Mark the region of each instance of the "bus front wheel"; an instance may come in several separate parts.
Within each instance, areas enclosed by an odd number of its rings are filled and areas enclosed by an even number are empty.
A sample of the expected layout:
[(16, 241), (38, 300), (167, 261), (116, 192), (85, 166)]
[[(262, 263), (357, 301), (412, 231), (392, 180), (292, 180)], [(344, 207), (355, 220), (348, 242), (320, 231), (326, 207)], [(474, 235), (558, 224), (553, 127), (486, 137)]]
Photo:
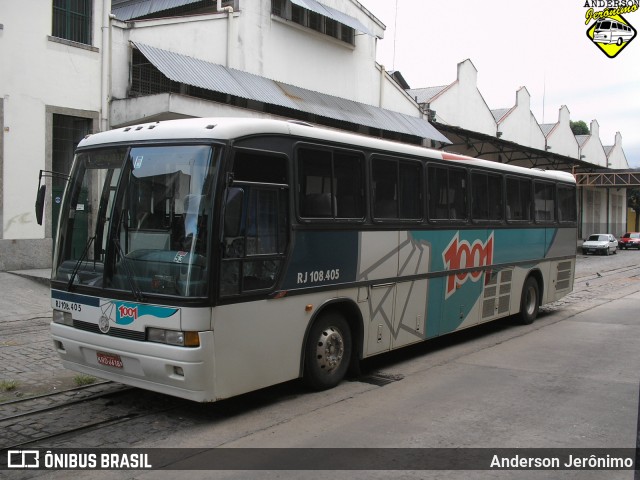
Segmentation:
[(322, 390), (332, 388), (338, 384), (344, 377), (348, 369), (352, 351), (352, 345), (351, 332), (348, 324), (342, 316), (335, 312), (328, 312), (320, 316), (315, 322), (310, 330), (305, 348), (304, 379), (307, 385), (316, 390)]
[(524, 285), (521, 298), (520, 311), (518, 319), (519, 323), (527, 325), (533, 323), (537, 316), (539, 308), (539, 286), (537, 281), (532, 277), (528, 277)]

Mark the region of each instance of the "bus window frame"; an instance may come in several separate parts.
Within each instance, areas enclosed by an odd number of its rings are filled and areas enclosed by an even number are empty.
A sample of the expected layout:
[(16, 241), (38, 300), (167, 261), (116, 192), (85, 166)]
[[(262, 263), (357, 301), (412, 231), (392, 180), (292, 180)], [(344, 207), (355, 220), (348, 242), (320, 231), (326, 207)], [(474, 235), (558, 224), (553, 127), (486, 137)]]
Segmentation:
[[(426, 197), (426, 173), (425, 162), (418, 159), (413, 159), (402, 156), (393, 156), (386, 153), (373, 152), (369, 157), (368, 164), (367, 191), (368, 189), (367, 201), (370, 214), (371, 222), (375, 224), (407, 224), (412, 225), (421, 224), (425, 222), (427, 218), (425, 201)], [(398, 189), (400, 184), (400, 163), (417, 164), (420, 169), (419, 185), (420, 195), (420, 206), (421, 214), (419, 218), (410, 218), (398, 217), (387, 218), (375, 216), (375, 194), (373, 174), (373, 162), (377, 160), (396, 162), (397, 181)], [(400, 204), (400, 196), (398, 190), (397, 208), (397, 213), (399, 216)]]
[[(339, 145), (325, 144), (306, 141), (299, 141), (292, 144), (293, 158), (293, 177), (290, 183), (291, 188), (295, 190), (293, 196), (293, 208), (296, 220), (301, 224), (345, 225), (364, 225), (369, 217), (368, 199), (370, 195), (370, 191), (368, 165), (368, 155), (364, 150), (349, 148)], [(331, 156), (332, 166), (331, 176), (335, 179), (334, 157), (335, 153), (339, 152), (360, 157), (361, 165), (361, 185), (363, 190), (362, 199), (362, 217), (338, 217), (337, 212), (331, 216), (327, 217), (313, 217), (303, 216), (301, 211), (302, 193), (300, 159), (299, 153), (301, 149), (307, 149), (330, 152)], [(337, 203), (337, 196), (334, 194), (335, 200)]]
[[(531, 225), (534, 223), (533, 188), (533, 179), (534, 178), (511, 174), (505, 174), (503, 177), (505, 200), (505, 222), (509, 225), (513, 224), (520, 225)], [(507, 218), (508, 198), (508, 179), (515, 179), (519, 181), (526, 181), (529, 185), (529, 219), (523, 220), (515, 220)]]
[[(550, 180), (534, 178), (532, 180), (532, 195), (533, 201), (532, 205), (533, 211), (533, 220), (535, 224), (540, 225), (553, 225), (557, 223), (558, 214), (557, 195), (557, 182)], [(537, 212), (535, 204), (536, 198), (536, 185), (539, 184), (548, 185), (552, 187), (553, 197), (553, 207), (552, 212), (554, 216), (552, 220), (543, 219), (539, 220), (537, 217)]]
[[(468, 174), (470, 190), (469, 197), (470, 204), (469, 215), (471, 223), (477, 225), (505, 225), (507, 220), (506, 217), (506, 184), (505, 175), (499, 171), (474, 168), (470, 168)], [(500, 181), (501, 203), (500, 207), (501, 215), (501, 219), (498, 220), (494, 219), (475, 219), (473, 213), (473, 197), (474, 179), (473, 181), (474, 174), (498, 177)]]
[(561, 204), (559, 196), (559, 189), (562, 187), (573, 190), (573, 197), (575, 201), (577, 198), (578, 190), (576, 185), (574, 184), (559, 182), (555, 182), (556, 198), (556, 220), (558, 224), (565, 226), (571, 226), (577, 224), (579, 215), (578, 210), (578, 205), (574, 203), (574, 208), (573, 212), (575, 216), (575, 218), (568, 220), (561, 220), (560, 210)]
[[(428, 222), (437, 225), (455, 225), (466, 226), (471, 224), (471, 215), (470, 192), (469, 188), (470, 182), (470, 168), (460, 165), (451, 165), (446, 163), (431, 161), (427, 161), (424, 166), (425, 180), (425, 197), (426, 215)], [(465, 185), (464, 189), (465, 197), (464, 203), (466, 210), (466, 218), (454, 219), (450, 218), (432, 218), (430, 214), (430, 184), (429, 167), (439, 168), (447, 170), (447, 182), (449, 182), (449, 172), (452, 170), (460, 170), (465, 172)], [(451, 208), (447, 207), (448, 211)]]

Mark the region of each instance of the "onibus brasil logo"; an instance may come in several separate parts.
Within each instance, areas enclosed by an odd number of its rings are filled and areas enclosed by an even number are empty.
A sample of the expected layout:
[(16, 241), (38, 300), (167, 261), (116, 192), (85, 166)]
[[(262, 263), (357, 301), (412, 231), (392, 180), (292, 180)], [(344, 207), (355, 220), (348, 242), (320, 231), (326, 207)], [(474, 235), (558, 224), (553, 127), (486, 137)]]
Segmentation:
[[(587, 0), (584, 6), (589, 8), (585, 16), (585, 24), (589, 26), (586, 32), (587, 37), (609, 58), (614, 58), (635, 39), (638, 31), (621, 15), (638, 11), (640, 0)], [(603, 10), (597, 12), (593, 7), (607, 7)]]

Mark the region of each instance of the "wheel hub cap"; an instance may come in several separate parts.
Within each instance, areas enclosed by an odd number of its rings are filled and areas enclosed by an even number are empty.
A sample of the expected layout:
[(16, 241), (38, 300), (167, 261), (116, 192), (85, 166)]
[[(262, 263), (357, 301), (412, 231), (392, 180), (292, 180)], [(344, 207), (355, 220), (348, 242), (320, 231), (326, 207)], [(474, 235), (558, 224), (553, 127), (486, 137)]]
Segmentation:
[(321, 334), (317, 346), (317, 357), (318, 366), (324, 371), (331, 374), (341, 363), (344, 353), (344, 342), (340, 331), (333, 327), (325, 329)]

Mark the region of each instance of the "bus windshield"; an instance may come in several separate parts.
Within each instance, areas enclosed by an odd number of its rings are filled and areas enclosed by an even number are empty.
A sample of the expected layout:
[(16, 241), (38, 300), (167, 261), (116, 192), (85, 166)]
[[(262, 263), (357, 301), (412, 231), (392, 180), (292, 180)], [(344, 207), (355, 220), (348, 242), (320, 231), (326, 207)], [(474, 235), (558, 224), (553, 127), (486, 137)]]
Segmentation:
[(169, 146), (143, 146), (82, 152), (77, 155), (61, 211), (60, 229), (54, 262), (53, 280), (67, 282), (67, 291), (77, 285), (129, 291), (140, 301), (146, 294), (188, 297), (202, 297), (208, 294), (206, 277), (210, 250), (210, 225), (213, 179), (216, 169), (212, 147), (205, 145), (173, 145)]

